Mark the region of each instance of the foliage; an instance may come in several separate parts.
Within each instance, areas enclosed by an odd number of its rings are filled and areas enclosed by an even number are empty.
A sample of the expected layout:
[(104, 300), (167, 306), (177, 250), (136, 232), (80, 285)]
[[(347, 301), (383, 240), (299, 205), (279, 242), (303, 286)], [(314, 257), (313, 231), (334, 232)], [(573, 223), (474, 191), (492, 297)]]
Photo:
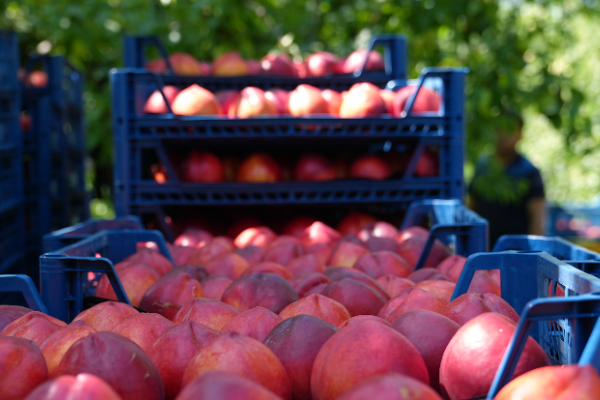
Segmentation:
[(110, 68), (121, 66), (122, 36), (126, 33), (158, 35), (166, 41), (168, 49), (188, 52), (201, 59), (210, 60), (224, 51), (238, 49), (245, 57), (258, 59), (270, 50), (284, 51), (296, 57), (322, 49), (344, 55), (365, 44), (371, 34), (388, 32), (406, 34), (410, 42), (410, 75), (415, 78), (425, 66), (466, 66), (470, 68), (467, 86), (467, 155), (470, 163), (493, 151), (495, 129), (502, 121), (502, 110), (508, 108), (543, 117), (549, 128), (561, 138), (563, 155), (572, 161), (592, 152), (592, 143), (598, 143), (598, 129), (592, 119), (596, 103), (588, 98), (599, 91), (597, 78), (592, 85), (590, 72), (598, 62), (579, 62), (586, 59), (585, 48), (573, 44), (585, 34), (583, 26), (594, 26), (594, 2), (547, 0), (472, 0), (467, 2), (440, 0), (167, 0), (96, 0), (78, 1), (21, 0), (10, 2), (2, 1), (5, 11), (0, 27), (18, 31), (25, 51), (51, 47), (51, 53), (68, 55), (73, 64), (85, 71), (87, 82), (86, 100), (88, 147), (95, 163), (97, 197), (107, 193), (105, 185), (111, 182), (110, 171), (112, 153), (108, 74)]

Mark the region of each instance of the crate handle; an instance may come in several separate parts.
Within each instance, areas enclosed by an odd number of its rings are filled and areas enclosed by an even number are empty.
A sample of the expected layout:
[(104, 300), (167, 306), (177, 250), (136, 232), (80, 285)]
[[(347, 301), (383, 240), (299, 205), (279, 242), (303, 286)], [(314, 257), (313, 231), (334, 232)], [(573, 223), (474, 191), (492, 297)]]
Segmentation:
[(406, 60), (406, 39), (404, 35), (386, 34), (380, 34), (378, 35), (373, 35), (370, 39), (366, 49), (365, 58), (360, 68), (359, 68), (352, 73), (356, 78), (360, 78), (365, 72), (369, 57), (375, 46), (380, 45), (384, 46), (384, 62), (385, 74), (390, 76), (395, 79), (406, 75), (406, 63), (401, 62)]
[[(154, 46), (159, 51), (160, 55), (166, 64), (169, 74), (175, 75), (169, 59), (169, 55), (162, 41), (156, 36), (125, 36), (125, 67), (130, 68), (145, 68), (145, 54), (144, 52), (147, 46)], [(131, 56), (135, 57), (132, 61)]]
[[(591, 294), (562, 298), (550, 298), (536, 299), (529, 302), (522, 311), (518, 325), (505, 352), (486, 399), (493, 399), (504, 385), (510, 381), (534, 323), (540, 321), (552, 319), (573, 319), (600, 316), (600, 292)], [(578, 329), (573, 336), (573, 343), (576, 355), (580, 354), (587, 340), (585, 333)], [(591, 353), (595, 350), (590, 348), (586, 354), (586, 358), (581, 357), (582, 361), (588, 360)], [(596, 337), (600, 332), (600, 326), (597, 322), (594, 331)]]
[(162, 79), (159, 75), (149, 71), (140, 69), (139, 71), (135, 71), (140, 75), (148, 75), (153, 77), (155, 81), (159, 91), (162, 96), (169, 113), (173, 115), (175, 119), (181, 120), (180, 116), (174, 113), (169, 102), (164, 93), (163, 89), (165, 85)]
[(18, 274), (20, 275), (0, 275), (0, 293), (20, 292), (24, 297), (30, 309), (48, 314), (47, 309), (40, 296), (31, 278), (26, 275)]

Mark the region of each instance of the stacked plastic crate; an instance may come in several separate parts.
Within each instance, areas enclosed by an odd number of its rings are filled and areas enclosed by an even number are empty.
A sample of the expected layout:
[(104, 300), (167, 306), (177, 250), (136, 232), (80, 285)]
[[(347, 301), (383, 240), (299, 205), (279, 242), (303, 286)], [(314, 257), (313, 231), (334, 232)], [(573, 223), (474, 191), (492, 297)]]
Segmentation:
[(22, 203), (23, 197), (22, 174), (22, 148), (19, 116), (21, 100), (17, 74), (19, 60), (18, 43), (18, 36), (12, 33), (0, 31), (0, 273), (8, 273), (13, 272), (20, 267), (23, 260), (24, 252), (23, 212)]
[(83, 122), (83, 76), (61, 56), (30, 56), (26, 66), (26, 75), (35, 70), (42, 70), (47, 76), (47, 83), (35, 86), (25, 83), (22, 88), (23, 100), (23, 111), (30, 119), (31, 125), (27, 131), (23, 133), (24, 153), (25, 220), (27, 255), (27, 274), (35, 278), (38, 274), (38, 258), (43, 253), (42, 238), (46, 233), (75, 224), (89, 218), (88, 201), (85, 189), (84, 173), (85, 169), (85, 134)]
[[(464, 192), (463, 168), (464, 154), (464, 81), (467, 70), (461, 69), (425, 69), (416, 84), (434, 86), (442, 96), (443, 106), (442, 112), (416, 115), (410, 112), (411, 99), (407, 104), (408, 116), (402, 117), (339, 118), (326, 116), (301, 118), (286, 116), (244, 119), (199, 116), (185, 117), (172, 114), (143, 114), (143, 106), (152, 92), (169, 84), (182, 89), (194, 83), (214, 92), (225, 89), (241, 89), (250, 86), (291, 90), (303, 83), (323, 89), (347, 90), (356, 82), (370, 82), (378, 86), (397, 89), (406, 85), (406, 42), (402, 36), (373, 37), (369, 47), (381, 45), (385, 48), (386, 71), (362, 71), (358, 73), (307, 79), (263, 76), (231, 77), (155, 75), (143, 69), (146, 45), (161, 43), (153, 38), (128, 38), (126, 44), (125, 69), (113, 70), (111, 74), (114, 154), (114, 195), (116, 212), (120, 217), (131, 214), (140, 216), (145, 224), (160, 228), (171, 241), (173, 236), (167, 221), (192, 218), (199, 213), (201, 218), (213, 216), (224, 221), (236, 213), (277, 215), (279, 219), (292, 218), (287, 212), (292, 205), (295, 213), (318, 210), (342, 216), (350, 210), (362, 210), (381, 215), (402, 212), (414, 201), (424, 199), (462, 199)], [(407, 164), (404, 174), (384, 180), (347, 179), (322, 182), (287, 181), (271, 183), (244, 183), (230, 182), (206, 184), (185, 183), (181, 181), (169, 156), (173, 153), (189, 151), (190, 148), (200, 148), (219, 155), (245, 154), (249, 151), (260, 151), (291, 159), (304, 152), (321, 152), (325, 154), (338, 154), (343, 151), (361, 151), (366, 154), (391, 150), (402, 152)], [(420, 177), (415, 172), (417, 161), (425, 149), (436, 149), (439, 155), (439, 171), (436, 176)], [(159, 183), (153, 179), (150, 169), (154, 162), (166, 167), (167, 182)], [(163, 58), (169, 56), (159, 44)], [(333, 225), (338, 222), (324, 221)]]

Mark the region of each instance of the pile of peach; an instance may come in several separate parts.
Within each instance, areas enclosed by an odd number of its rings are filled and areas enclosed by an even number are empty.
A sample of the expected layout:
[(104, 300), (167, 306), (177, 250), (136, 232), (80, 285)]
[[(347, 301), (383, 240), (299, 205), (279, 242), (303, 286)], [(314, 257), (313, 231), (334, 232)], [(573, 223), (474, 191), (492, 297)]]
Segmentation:
[[(169, 62), (175, 74), (181, 76), (269, 76), (302, 78), (317, 77), (339, 74), (348, 74), (354, 72), (363, 66), (366, 57), (368, 57), (365, 67), (367, 71), (385, 69), (382, 55), (376, 51), (372, 51), (367, 54), (367, 50), (356, 50), (346, 58), (339, 57), (331, 53), (323, 51), (317, 52), (308, 56), (303, 60), (292, 61), (287, 54), (271, 53), (266, 55), (259, 61), (250, 59), (245, 61), (240, 54), (234, 51), (222, 54), (215, 59), (212, 64), (205, 61), (199, 61), (193, 56), (187, 53), (177, 52), (169, 56)], [(147, 62), (146, 68), (154, 73), (163, 74), (168, 71), (165, 59), (156, 59)]]
[[(449, 301), (466, 259), (452, 255), (442, 243), (436, 242), (423, 270), (413, 270), (429, 232), (417, 226), (400, 231), (382, 221), (354, 227), (355, 234), (345, 235), (317, 221), (294, 234), (278, 236), (265, 226), (245, 229), (233, 240), (191, 228), (170, 247), (176, 266), (147, 244), (140, 244), (136, 253), (114, 266), (132, 304), (150, 313), (141, 313), (124, 303), (104, 302), (81, 313), (68, 325), (45, 314), (14, 306), (0, 306), (0, 399), (57, 400), (66, 398), (116, 400), (210, 399), (215, 400), (351, 400), (466, 399), (486, 394), (518, 322), (518, 313), (498, 295), (500, 288), (495, 276), (486, 272), (476, 275), (468, 293)], [(550, 367), (549, 359), (537, 342), (529, 337), (515, 372), (514, 379), (496, 399), (528, 399), (597, 398), (600, 393), (600, 378), (590, 366)], [(96, 296), (116, 298), (105, 276), (97, 285)]]
[[(203, 115), (219, 115), (231, 118), (247, 118), (263, 116), (292, 116), (296, 117), (328, 115), (344, 118), (361, 118), (388, 115), (398, 118), (402, 116), (408, 99), (416, 91), (416, 86), (405, 86), (396, 92), (380, 88), (370, 83), (355, 83), (349, 90), (341, 93), (330, 89), (321, 90), (308, 84), (302, 84), (290, 92), (275, 88), (266, 90), (255, 87), (247, 87), (239, 92), (235, 90), (225, 90), (214, 93), (196, 84), (190, 86), (182, 90), (174, 86), (165, 86), (162, 90), (164, 97), (159, 90), (152, 93), (144, 105), (144, 112), (155, 114), (167, 113), (168, 109), (164, 99), (166, 98), (174, 114), (186, 116)], [(413, 103), (412, 112), (419, 114), (440, 111), (442, 100), (440, 95), (435, 91), (426, 87), (421, 87)]]

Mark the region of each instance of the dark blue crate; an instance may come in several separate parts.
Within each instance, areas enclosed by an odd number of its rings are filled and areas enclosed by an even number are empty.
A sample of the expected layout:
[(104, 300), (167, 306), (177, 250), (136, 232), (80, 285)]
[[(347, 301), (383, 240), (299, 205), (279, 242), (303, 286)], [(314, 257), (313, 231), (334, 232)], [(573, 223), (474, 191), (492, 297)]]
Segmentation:
[(136, 252), (136, 246), (138, 242), (155, 242), (158, 246), (159, 252), (173, 262), (161, 232), (146, 230), (124, 230), (122, 231), (101, 231), (72, 245), (63, 248), (53, 253), (46, 253), (40, 257), (40, 290), (42, 299), (51, 315), (66, 322), (70, 322), (78, 314), (83, 311), (85, 296), (91, 293), (98, 278), (98, 274), (107, 273), (120, 302), (130, 303), (114, 270), (114, 265)]
[[(452, 297), (452, 301), (467, 291), (475, 272), (479, 270), (499, 270), (501, 278), (501, 295), (517, 312), (521, 312), (529, 302), (536, 299), (556, 296), (557, 289), (563, 289), (566, 297), (592, 293), (600, 291), (600, 279), (552, 256), (544, 252), (534, 251), (517, 252), (513, 251), (507, 251), (496, 253), (479, 253), (469, 257), (458, 281)], [(548, 355), (558, 363), (566, 363), (579, 353), (571, 346), (572, 328), (569, 321), (561, 319), (552, 322), (543, 322), (532, 328), (532, 336), (537, 339)], [(600, 261), (587, 261), (595, 264), (596, 268), (600, 267)]]
[[(442, 115), (413, 115), (410, 111), (414, 97), (408, 101), (408, 115), (403, 118), (383, 117), (379, 118), (345, 119), (328, 117), (306, 118), (283, 117), (278, 118), (231, 119), (220, 117), (184, 117), (171, 114), (155, 115), (143, 115), (142, 105), (153, 90), (164, 87), (160, 77), (138, 69), (124, 69), (111, 72), (113, 107), (115, 207), (117, 215), (128, 215), (143, 207), (158, 207), (168, 205), (218, 205), (384, 203), (410, 203), (417, 200), (436, 198), (462, 198), (464, 194), (463, 164), (464, 156), (464, 87), (465, 69), (426, 69), (418, 81), (419, 88), (426, 79), (439, 82), (444, 104)], [(386, 148), (411, 145), (415, 148), (405, 174), (402, 178), (383, 181), (357, 180), (342, 180), (327, 182), (286, 182), (263, 184), (222, 183), (216, 184), (191, 184), (179, 182), (167, 155), (165, 144), (182, 143), (189, 145), (192, 141), (199, 144), (209, 144), (225, 149), (231, 146), (263, 146), (267, 144), (282, 146), (314, 145), (313, 149), (325, 146), (359, 143), (367, 149), (373, 147)], [(440, 173), (437, 177), (418, 178), (414, 173), (417, 160), (427, 145), (439, 148)], [(142, 163), (143, 153), (150, 151), (167, 168), (168, 182), (160, 185), (149, 178), (143, 179)], [(391, 82), (390, 87), (397, 89), (402, 82)]]
[[(567, 357), (557, 360), (555, 356), (551, 358), (560, 365), (578, 363), (582, 365), (591, 364), (598, 370), (600, 366), (600, 322), (598, 318), (600, 314), (600, 295), (596, 293), (573, 297), (559, 298), (549, 298), (534, 300), (528, 303), (521, 314), (520, 321), (505, 353), (486, 399), (493, 399), (498, 393), (511, 379), (528, 338), (530, 332), (537, 321), (549, 321), (558, 319), (571, 321), (571, 327), (568, 349), (571, 351), (563, 351)], [(564, 341), (565, 349), (567, 349), (567, 345)]]
[(560, 260), (576, 260), (580, 261), (593, 260), (600, 260), (600, 254), (568, 241), (559, 237), (526, 235), (506, 235), (499, 238), (493, 249), (493, 252), (499, 252), (508, 250), (525, 251), (543, 251)]
[(414, 269), (421, 269), (424, 265), (435, 240), (437, 239), (450, 246), (454, 253), (467, 257), (475, 253), (488, 252), (488, 222), (467, 207), (458, 200), (423, 200), (412, 203), (409, 207), (402, 225), (401, 230), (413, 226), (421, 226), (424, 222), (431, 226), (429, 236), (425, 247)]
[(73, 226), (61, 229), (44, 235), (44, 253), (52, 252), (75, 243), (103, 230), (140, 230), (144, 229), (140, 219), (136, 216), (128, 216), (109, 220), (91, 219)]
[(14, 33), (0, 30), (0, 91), (17, 91), (19, 86), (17, 76), (19, 64), (19, 59), (18, 36)]
[(300, 84), (308, 84), (322, 89), (347, 90), (354, 84), (358, 82), (369, 82), (383, 88), (391, 80), (407, 78), (407, 46), (406, 39), (403, 35), (383, 34), (373, 36), (366, 49), (371, 50), (378, 46), (383, 46), (385, 50), (384, 55), (385, 71), (365, 71), (366, 59), (361, 69), (352, 74), (333, 75), (316, 78), (294, 78), (288, 77), (266, 76), (222, 77), (211, 76), (203, 77), (189, 77), (175, 76), (170, 65), (167, 52), (161, 40), (154, 36), (125, 36), (124, 67), (129, 68), (144, 68), (146, 61), (146, 50), (150, 47), (155, 47), (166, 62), (169, 74), (163, 76), (164, 83), (171, 85), (188, 85), (195, 83), (212, 91), (227, 89), (241, 89), (250, 86), (266, 89), (275, 87), (287, 90), (292, 90)]
[(48, 84), (44, 87), (22, 87), (23, 108), (32, 118), (32, 130), (23, 134), (24, 151), (25, 213), (26, 240), (28, 256), (27, 264), (33, 270), (28, 272), (37, 282), (37, 259), (43, 253), (42, 238), (44, 234), (81, 222), (89, 218), (88, 198), (85, 188), (85, 133), (83, 123), (83, 79), (81, 74), (61, 56), (40, 56), (34, 55), (29, 58), (26, 65), (27, 73), (37, 68), (45, 71), (48, 76)]
[[(26, 306), (34, 311), (38, 311), (49, 315), (49, 313), (40, 296), (32, 280), (29, 276), (20, 274), (5, 274), (0, 276), (0, 304), (10, 304)], [(25, 300), (25, 304), (14, 304), (16, 303), (20, 303), (19, 299), (13, 294), (21, 294)], [(12, 300), (16, 300), (13, 304)]]
[(25, 249), (24, 242), (23, 217), (23, 209), (21, 205), (17, 204), (13, 206), (0, 211), (0, 274), (21, 272), (24, 264)]

